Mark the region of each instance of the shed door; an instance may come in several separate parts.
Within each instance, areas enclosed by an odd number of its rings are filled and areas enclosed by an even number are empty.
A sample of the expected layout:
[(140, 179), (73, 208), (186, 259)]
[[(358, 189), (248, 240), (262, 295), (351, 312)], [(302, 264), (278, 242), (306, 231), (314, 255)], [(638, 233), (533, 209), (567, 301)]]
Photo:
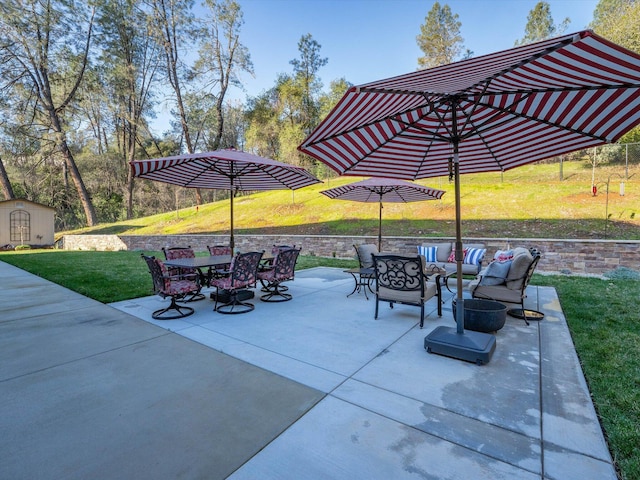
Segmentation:
[(30, 242), (30, 216), (29, 212), (22, 210), (16, 210), (10, 213), (10, 241), (14, 243), (18, 243), (22, 244), (26, 242)]

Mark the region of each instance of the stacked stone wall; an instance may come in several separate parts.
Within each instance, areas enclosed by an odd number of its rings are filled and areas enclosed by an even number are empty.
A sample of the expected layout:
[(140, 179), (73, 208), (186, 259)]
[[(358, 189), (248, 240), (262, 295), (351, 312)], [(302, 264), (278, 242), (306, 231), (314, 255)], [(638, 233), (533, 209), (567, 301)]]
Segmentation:
[[(640, 271), (640, 241), (598, 240), (512, 239), (463, 238), (463, 243), (484, 243), (487, 248), (487, 258), (492, 258), (496, 250), (521, 246), (538, 248), (543, 254), (538, 266), (538, 272), (557, 272), (580, 275), (601, 275), (621, 267)], [(144, 251), (160, 251), (163, 246), (190, 246), (197, 251), (206, 251), (207, 245), (228, 244), (228, 236), (195, 234), (188, 235), (66, 235), (63, 240), (63, 248), (70, 250), (86, 250), (109, 251), (127, 250)], [(369, 243), (377, 243), (377, 237), (357, 236), (331, 236), (235, 235), (236, 249), (241, 251), (260, 250), (269, 250), (272, 245), (294, 244), (302, 248), (302, 255), (310, 255), (339, 258), (354, 258), (354, 244)], [(418, 245), (455, 240), (451, 238), (403, 237), (385, 237), (383, 241), (383, 251), (392, 253), (411, 254), (416, 253)]]

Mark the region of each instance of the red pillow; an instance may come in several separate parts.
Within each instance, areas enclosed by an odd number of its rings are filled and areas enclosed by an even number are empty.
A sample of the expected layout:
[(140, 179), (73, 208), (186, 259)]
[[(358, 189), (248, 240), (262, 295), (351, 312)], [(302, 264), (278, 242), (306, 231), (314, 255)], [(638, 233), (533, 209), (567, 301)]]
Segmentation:
[[(456, 262), (455, 255), (455, 249), (456, 248), (452, 249), (450, 256), (449, 256), (447, 261), (450, 263), (454, 263)], [(463, 256), (466, 256), (468, 250), (469, 249), (465, 248), (463, 254)]]

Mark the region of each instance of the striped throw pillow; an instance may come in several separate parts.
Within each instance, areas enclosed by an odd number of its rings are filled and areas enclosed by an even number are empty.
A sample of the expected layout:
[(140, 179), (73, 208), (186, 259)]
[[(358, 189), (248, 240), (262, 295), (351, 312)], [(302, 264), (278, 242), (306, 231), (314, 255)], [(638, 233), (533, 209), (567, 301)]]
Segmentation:
[(424, 246), (418, 246), (418, 252), (419, 254), (424, 256), (426, 261), (427, 262), (437, 262), (437, 246), (426, 247)]
[(484, 256), (486, 252), (486, 249), (476, 248), (469, 248), (465, 250), (465, 254), (464, 258), (463, 263), (467, 264), (478, 265), (482, 261)]

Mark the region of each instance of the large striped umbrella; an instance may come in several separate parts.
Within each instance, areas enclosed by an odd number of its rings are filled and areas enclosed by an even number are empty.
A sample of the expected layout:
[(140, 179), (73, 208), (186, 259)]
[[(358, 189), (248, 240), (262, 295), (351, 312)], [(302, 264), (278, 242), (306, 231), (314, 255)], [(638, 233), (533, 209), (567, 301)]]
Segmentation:
[(379, 203), (379, 217), (378, 250), (382, 251), (381, 247), (382, 243), (382, 214), (383, 202), (400, 203), (404, 203), (440, 199), (445, 192), (441, 190), (423, 186), (408, 181), (386, 178), (372, 178), (336, 187), (319, 192), (332, 199), (348, 200), (362, 202), (375, 202)]
[(234, 195), (239, 191), (257, 191), (289, 189), (293, 190), (321, 182), (305, 169), (248, 153), (231, 149), (181, 155), (155, 159), (141, 160), (130, 162), (134, 176), (192, 188), (205, 188), (230, 190), (230, 247), (234, 249), (233, 203)]
[(448, 174), (455, 179), (457, 288), (457, 333), (463, 333), (462, 284), (462, 252), (459, 173), (501, 171), (554, 156), (615, 141), (640, 122), (640, 56), (589, 31), (576, 33), (434, 68), (415, 72), (350, 88), (332, 111), (299, 147), (301, 151), (325, 163), (342, 175), (383, 176), (410, 180)]

